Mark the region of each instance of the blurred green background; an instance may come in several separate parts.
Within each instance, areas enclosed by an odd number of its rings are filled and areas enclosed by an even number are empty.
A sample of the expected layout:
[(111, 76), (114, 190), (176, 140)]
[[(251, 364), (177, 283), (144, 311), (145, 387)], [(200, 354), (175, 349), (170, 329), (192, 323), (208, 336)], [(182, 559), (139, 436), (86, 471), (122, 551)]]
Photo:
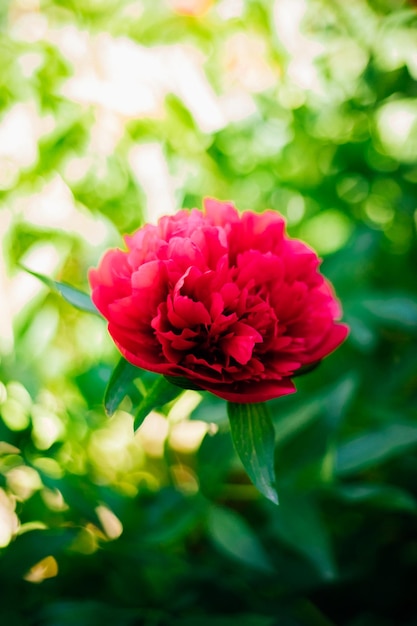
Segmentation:
[[(415, 3), (395, 0), (2, 0), (0, 7), (0, 461), (0, 623), (12, 626), (207, 626), (300, 626), (410, 626), (417, 623), (417, 200), (417, 11)], [(20, 268), (22, 264), (88, 291), (87, 273), (107, 247), (122, 245), (121, 235), (180, 207), (200, 207), (205, 195), (233, 200), (241, 210), (273, 208), (286, 216), (289, 234), (309, 241), (323, 258), (323, 272), (333, 281), (352, 332), (347, 342), (315, 371), (298, 380), (298, 394), (271, 402), (277, 438), (276, 461), (280, 507), (275, 507), (253, 489), (232, 449), (224, 401), (190, 390), (147, 418), (141, 430), (134, 436), (131, 414), (153, 377), (146, 373), (110, 420), (101, 408), (105, 386), (118, 357), (101, 318), (77, 311)]]

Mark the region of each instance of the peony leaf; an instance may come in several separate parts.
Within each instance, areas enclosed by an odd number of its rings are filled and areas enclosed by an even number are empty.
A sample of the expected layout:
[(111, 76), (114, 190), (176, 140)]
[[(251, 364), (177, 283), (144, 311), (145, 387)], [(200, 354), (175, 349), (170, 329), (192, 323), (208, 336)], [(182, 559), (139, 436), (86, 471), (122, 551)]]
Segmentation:
[(28, 570), (34, 565), (48, 556), (59, 556), (67, 547), (73, 543), (79, 531), (75, 526), (71, 528), (69, 525), (56, 528), (35, 528), (32, 530), (28, 529), (20, 534), (2, 551), (0, 567), (0, 577), (2, 581), (6, 579), (14, 585), (18, 584)]
[(330, 538), (330, 530), (326, 525), (316, 499), (307, 493), (299, 493), (294, 489), (287, 490), (283, 489), (281, 496), (281, 507), (276, 512), (273, 523), (274, 530), (283, 543), (289, 546), (307, 558), (320, 575), (322, 580), (334, 580), (337, 575), (337, 568)]
[(336, 472), (340, 475), (347, 475), (363, 471), (380, 464), (391, 458), (401, 455), (408, 447), (417, 447), (417, 425), (413, 422), (408, 422), (402, 421), (397, 423), (388, 424), (382, 428), (356, 435), (341, 444), (337, 451), (336, 460)]
[(122, 357), (112, 373), (105, 392), (104, 403), (106, 413), (111, 416), (128, 393), (134, 379), (139, 377), (141, 371)]
[(365, 504), (382, 509), (405, 511), (413, 513), (417, 513), (417, 502), (413, 495), (404, 489), (384, 484), (360, 484), (353, 483), (338, 486), (336, 490), (336, 496), (347, 502), (356, 504), (364, 502)]
[(142, 399), (137, 409), (134, 422), (134, 429), (135, 431), (140, 427), (144, 420), (151, 411), (168, 403), (176, 398), (183, 391), (178, 387), (173, 385), (163, 376), (159, 376), (150, 388), (147, 394)]
[(202, 389), (201, 387), (194, 383), (186, 377), (174, 376), (165, 375), (166, 380), (170, 382), (171, 384), (186, 390), (192, 390), (201, 391)]
[(265, 403), (242, 404), (228, 402), (228, 413), (232, 437), (235, 448), (251, 481), (263, 495), (276, 504), (278, 504), (278, 497), (275, 484), (274, 455), (275, 445), (275, 434), (270, 413)]
[(209, 534), (216, 546), (228, 556), (236, 560), (262, 572), (273, 573), (273, 566), (267, 552), (266, 552), (257, 535), (242, 517), (233, 511), (222, 507), (213, 506), (209, 511), (208, 518), (208, 526)]
[(53, 280), (46, 276), (22, 266), (25, 271), (38, 279), (51, 289), (53, 291), (60, 294), (66, 301), (76, 308), (80, 310), (98, 315), (100, 315), (88, 294), (77, 289), (65, 283)]

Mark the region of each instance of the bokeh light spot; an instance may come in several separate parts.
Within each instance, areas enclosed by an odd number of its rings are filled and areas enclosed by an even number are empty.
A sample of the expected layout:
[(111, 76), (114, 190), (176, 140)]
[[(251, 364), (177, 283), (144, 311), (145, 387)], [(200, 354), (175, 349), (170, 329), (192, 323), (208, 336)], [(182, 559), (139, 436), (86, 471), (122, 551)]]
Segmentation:
[(318, 214), (309, 220), (301, 226), (301, 236), (316, 249), (319, 254), (328, 254), (339, 250), (347, 241), (352, 231), (352, 225), (349, 219), (343, 214), (335, 210), (329, 210)]

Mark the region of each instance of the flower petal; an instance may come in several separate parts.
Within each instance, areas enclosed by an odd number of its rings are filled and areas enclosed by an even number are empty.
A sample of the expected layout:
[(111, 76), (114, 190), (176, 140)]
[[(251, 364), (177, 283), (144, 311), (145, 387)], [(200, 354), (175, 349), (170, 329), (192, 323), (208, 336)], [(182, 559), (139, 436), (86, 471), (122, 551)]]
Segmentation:
[(263, 341), (261, 335), (252, 327), (238, 321), (231, 329), (233, 333), (221, 339), (220, 344), (225, 354), (233, 358), (242, 365), (245, 365), (251, 359), (255, 343), (260, 343)]

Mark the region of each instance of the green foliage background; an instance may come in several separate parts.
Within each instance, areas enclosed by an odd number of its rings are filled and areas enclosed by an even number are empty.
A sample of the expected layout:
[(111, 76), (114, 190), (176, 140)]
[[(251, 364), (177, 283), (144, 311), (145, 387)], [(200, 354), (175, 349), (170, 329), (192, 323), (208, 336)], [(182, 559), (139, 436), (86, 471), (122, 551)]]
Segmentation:
[[(225, 0), (188, 3), (196, 14), (185, 15), (183, 1), (9, 0), (0, 5), (0, 229), (2, 240), (0, 271), (0, 622), (9, 625), (228, 626), (238, 620), (241, 626), (393, 626), (416, 624), (417, 536), (417, 296), (416, 275), (417, 87), (416, 5), (399, 0), (292, 0)], [(106, 384), (118, 359), (102, 319), (76, 310), (20, 269), (22, 264), (87, 290), (87, 273), (107, 247), (122, 245), (121, 236), (169, 209), (198, 206), (206, 195), (233, 200), (240, 209), (274, 209), (286, 215), (289, 234), (308, 240), (323, 257), (323, 272), (333, 281), (352, 332), (346, 344), (298, 383), (298, 394), (270, 402), (275, 424), (279, 508), (262, 498), (250, 484), (232, 448), (224, 401), (188, 390), (149, 416), (138, 434), (133, 434), (132, 415), (155, 377), (145, 372), (110, 419), (102, 405)]]

